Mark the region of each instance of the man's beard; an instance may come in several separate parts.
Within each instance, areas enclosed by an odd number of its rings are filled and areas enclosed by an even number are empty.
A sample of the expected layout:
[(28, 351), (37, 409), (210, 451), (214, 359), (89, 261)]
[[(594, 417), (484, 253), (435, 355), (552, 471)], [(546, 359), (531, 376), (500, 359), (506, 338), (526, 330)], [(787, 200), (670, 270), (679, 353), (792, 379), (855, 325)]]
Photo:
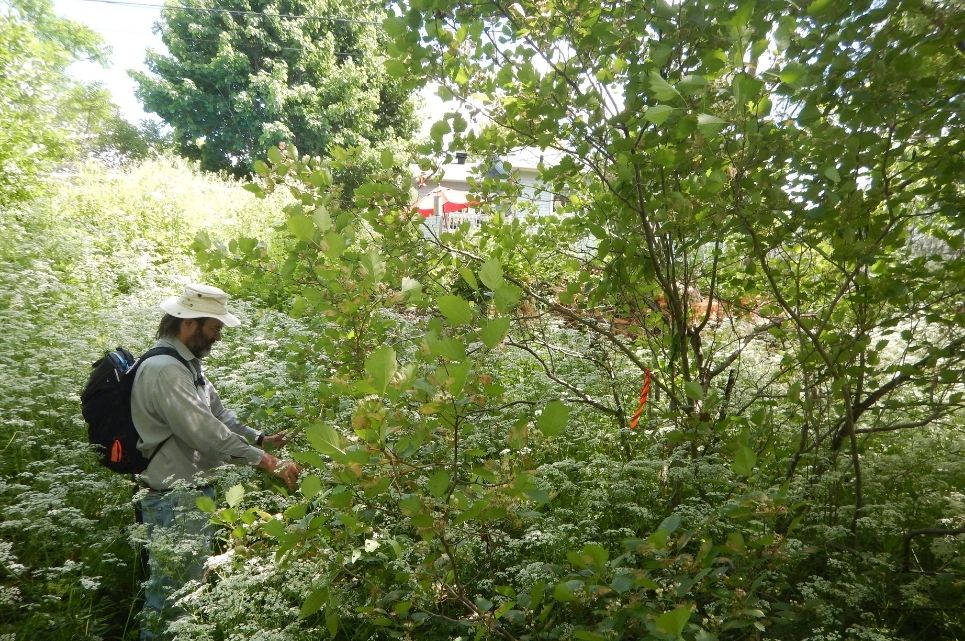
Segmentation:
[(203, 358), (209, 354), (215, 341), (206, 337), (203, 332), (202, 327), (198, 326), (193, 334), (189, 339), (186, 344), (189, 350), (198, 358)]

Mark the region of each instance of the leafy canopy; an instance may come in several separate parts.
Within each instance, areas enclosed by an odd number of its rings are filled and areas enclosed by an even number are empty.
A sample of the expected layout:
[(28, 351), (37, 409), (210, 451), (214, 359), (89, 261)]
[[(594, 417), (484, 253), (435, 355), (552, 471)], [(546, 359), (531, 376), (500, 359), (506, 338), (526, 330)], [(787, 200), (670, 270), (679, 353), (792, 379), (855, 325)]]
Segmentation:
[(148, 52), (147, 63), (150, 73), (133, 73), (139, 87), (137, 93), (147, 110), (155, 113), (171, 126), (179, 153), (201, 161), (202, 168), (242, 175), (250, 173), (252, 163), (274, 143), (296, 140), (305, 153), (325, 156), (333, 146), (378, 150), (385, 146), (400, 146), (413, 132), (412, 108), (398, 80), (386, 75), (383, 68), (381, 13), (364, 2), (327, 0), (193, 0), (164, 8), (159, 30), (169, 53)]
[(100, 38), (93, 32), (80, 24), (55, 16), (50, 0), (10, 0), (0, 12), (0, 169), (0, 205), (26, 199), (35, 192), (43, 173), (58, 161), (71, 157), (88, 136), (87, 125), (98, 128), (106, 121), (103, 112), (111, 108), (107, 95), (72, 80), (66, 74), (67, 67), (76, 60), (104, 61)]

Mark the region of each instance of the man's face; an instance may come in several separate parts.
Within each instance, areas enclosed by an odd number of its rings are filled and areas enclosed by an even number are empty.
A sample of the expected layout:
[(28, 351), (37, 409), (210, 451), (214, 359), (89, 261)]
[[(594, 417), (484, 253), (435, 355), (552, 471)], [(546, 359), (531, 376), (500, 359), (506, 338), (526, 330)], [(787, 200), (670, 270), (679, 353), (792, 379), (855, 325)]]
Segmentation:
[(209, 319), (189, 319), (193, 324), (193, 328), (184, 343), (187, 348), (198, 358), (203, 358), (209, 354), (213, 345), (221, 339), (221, 331), (223, 327), (223, 323), (216, 319), (207, 318)]

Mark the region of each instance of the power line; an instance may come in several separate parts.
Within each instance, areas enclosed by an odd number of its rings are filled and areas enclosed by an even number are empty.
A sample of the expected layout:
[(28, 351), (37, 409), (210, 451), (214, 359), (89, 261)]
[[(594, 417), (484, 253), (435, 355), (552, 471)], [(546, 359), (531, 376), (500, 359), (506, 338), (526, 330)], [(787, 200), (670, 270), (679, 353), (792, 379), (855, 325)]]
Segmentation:
[(254, 16), (276, 18), (315, 20), (380, 26), (382, 22), (370, 20), (362, 20), (350, 18), (322, 16), (314, 16), (294, 14), (269, 13), (254, 11), (196, 7), (182, 5), (133, 2), (129, 0), (77, 0), (79, 1), (140, 8), (163, 9), (174, 9), (186, 11), (244, 16)]

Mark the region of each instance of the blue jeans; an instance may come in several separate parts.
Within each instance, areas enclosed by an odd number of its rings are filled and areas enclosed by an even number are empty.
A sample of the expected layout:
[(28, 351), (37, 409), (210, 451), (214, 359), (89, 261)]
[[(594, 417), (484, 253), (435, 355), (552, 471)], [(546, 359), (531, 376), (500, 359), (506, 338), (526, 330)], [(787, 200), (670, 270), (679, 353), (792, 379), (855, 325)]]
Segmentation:
[(215, 492), (213, 486), (190, 490), (150, 491), (140, 502), (143, 522), (147, 526), (149, 577), (145, 584), (144, 604), (141, 617), (140, 641), (154, 641), (164, 638), (163, 632), (167, 624), (176, 619), (182, 613), (175, 607), (173, 595), (191, 580), (201, 580), (205, 561), (210, 554), (213, 531), (208, 515), (196, 508), (196, 499), (203, 495), (214, 498)]

